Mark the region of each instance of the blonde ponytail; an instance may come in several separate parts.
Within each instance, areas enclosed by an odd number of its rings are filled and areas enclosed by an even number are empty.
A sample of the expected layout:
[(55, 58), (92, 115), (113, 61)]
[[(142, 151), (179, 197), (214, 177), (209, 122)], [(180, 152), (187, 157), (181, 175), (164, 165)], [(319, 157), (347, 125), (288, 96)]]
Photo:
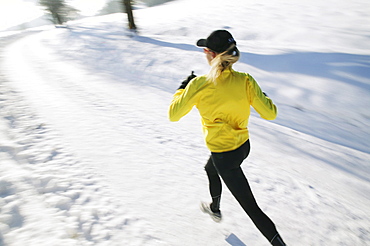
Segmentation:
[(216, 57), (210, 62), (211, 68), (209, 73), (207, 76), (208, 81), (210, 81), (216, 84), (216, 82), (217, 78), (221, 75), (223, 71), (232, 67), (232, 65), (238, 61), (240, 56), (240, 53), (235, 44), (232, 44), (227, 50), (222, 53), (216, 55)]

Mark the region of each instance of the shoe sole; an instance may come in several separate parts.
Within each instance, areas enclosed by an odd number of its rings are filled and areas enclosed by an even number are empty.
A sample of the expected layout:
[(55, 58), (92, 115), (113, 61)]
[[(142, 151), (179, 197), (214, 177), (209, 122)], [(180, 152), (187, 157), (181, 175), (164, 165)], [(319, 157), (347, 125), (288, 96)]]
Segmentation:
[(212, 212), (207, 203), (203, 202), (202, 202), (200, 206), (200, 208), (203, 213), (207, 213), (212, 219), (213, 220), (218, 223), (221, 222), (222, 218), (221, 216), (216, 214)]

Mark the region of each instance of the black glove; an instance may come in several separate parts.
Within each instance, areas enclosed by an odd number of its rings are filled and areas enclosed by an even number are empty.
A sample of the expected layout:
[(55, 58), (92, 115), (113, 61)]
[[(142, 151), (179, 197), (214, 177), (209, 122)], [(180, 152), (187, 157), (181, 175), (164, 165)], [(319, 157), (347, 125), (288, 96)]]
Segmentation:
[(185, 89), (185, 88), (190, 81), (194, 78), (197, 77), (194, 73), (194, 71), (192, 71), (191, 75), (187, 77), (188, 78), (183, 81), (178, 89)]

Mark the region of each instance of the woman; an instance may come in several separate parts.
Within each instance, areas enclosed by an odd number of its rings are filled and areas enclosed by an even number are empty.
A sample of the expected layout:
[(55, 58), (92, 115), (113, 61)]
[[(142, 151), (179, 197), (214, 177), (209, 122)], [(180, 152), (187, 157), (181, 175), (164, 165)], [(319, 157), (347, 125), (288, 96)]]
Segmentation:
[(221, 221), (220, 202), (222, 187), (220, 177), (263, 235), (268, 239), (271, 244), (280, 246), (285, 244), (276, 229), (274, 224), (261, 210), (256, 202), (246, 178), (240, 166), (250, 152), (249, 134), (247, 126), (250, 114), (250, 105), (258, 112), (263, 119), (274, 120), (277, 115), (277, 109), (270, 98), (264, 94), (255, 80), (249, 74), (237, 72), (232, 69), (232, 65), (238, 61), (240, 54), (236, 46), (236, 42), (230, 33), (225, 30), (216, 30), (206, 39), (200, 39), (197, 43), (197, 47), (204, 47), (204, 51), (211, 68), (209, 74), (197, 77), (193, 73), (184, 81), (174, 95), (169, 110), (169, 117), (171, 121), (178, 121), (191, 110), (194, 105), (198, 108), (201, 118), (206, 145), (211, 150), (211, 155), (205, 167), (209, 182), (209, 187), (212, 200), (211, 204), (201, 203), (202, 211), (209, 214), (217, 222)]

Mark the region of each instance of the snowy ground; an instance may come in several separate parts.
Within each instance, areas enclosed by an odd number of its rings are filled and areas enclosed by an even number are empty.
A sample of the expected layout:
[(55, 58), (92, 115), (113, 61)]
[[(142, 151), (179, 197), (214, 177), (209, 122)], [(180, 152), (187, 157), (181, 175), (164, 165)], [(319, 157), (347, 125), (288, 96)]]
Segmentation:
[(234, 69), (251, 73), (279, 107), (278, 120), (266, 122), (253, 113), (250, 126), (252, 151), (243, 167), (261, 208), (272, 218), (288, 245), (370, 245), (370, 154), (369, 133), (370, 119), (370, 25), (367, 1), (276, 1), (267, 4), (260, 1), (176, 0), (160, 6), (134, 11), (140, 33), (132, 38), (125, 29), (127, 16), (120, 14), (91, 18), (69, 23), (69, 28), (60, 28), (19, 36), (8, 36), (1, 39), (0, 64), (0, 245), (211, 245), (269, 245), (227, 190), (222, 199), (223, 223), (216, 224), (199, 210), (199, 201), (208, 199), (207, 180), (203, 167), (209, 154), (203, 143), (199, 120), (196, 109), (178, 123), (170, 123), (167, 118), (167, 107), (180, 81), (194, 70), (196, 74), (205, 74), (209, 70), (204, 55), (194, 44), (197, 39), (205, 37), (215, 29), (225, 28), (233, 32), (243, 56)]

